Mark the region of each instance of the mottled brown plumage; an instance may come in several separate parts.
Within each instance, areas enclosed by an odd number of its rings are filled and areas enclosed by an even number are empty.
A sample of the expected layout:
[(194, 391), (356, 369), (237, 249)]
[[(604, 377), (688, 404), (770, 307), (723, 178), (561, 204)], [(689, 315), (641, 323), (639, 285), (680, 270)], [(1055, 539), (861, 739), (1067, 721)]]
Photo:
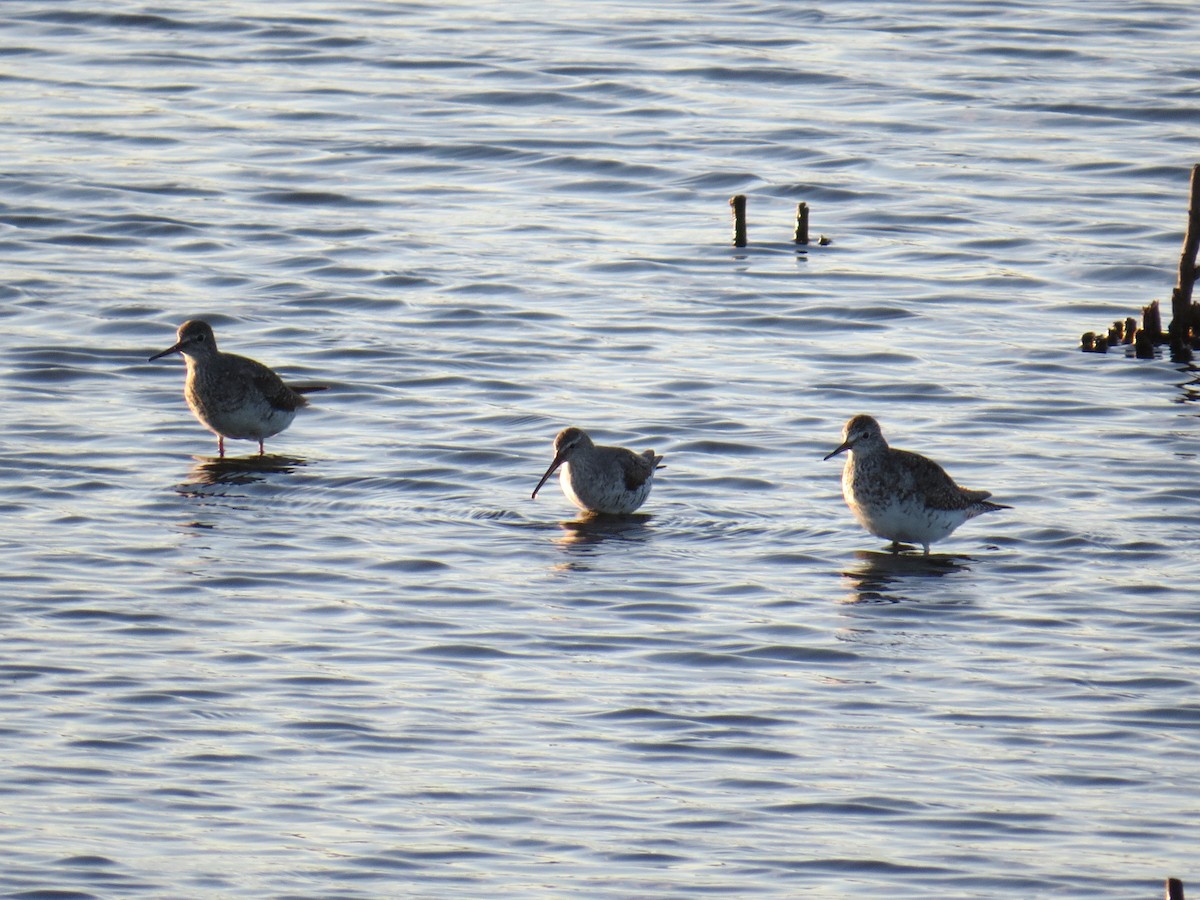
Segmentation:
[(260, 456), (265, 452), (264, 440), (288, 428), (297, 410), (309, 402), (302, 394), (327, 389), (322, 385), (287, 385), (269, 368), (253, 359), (219, 351), (211, 328), (205, 321), (191, 320), (180, 326), (174, 346), (150, 357), (150, 362), (177, 351), (184, 356), (187, 367), (184, 392), (187, 403), (199, 421), (218, 436), (220, 458), (225, 456), (224, 438), (258, 440)]
[(850, 453), (843, 470), (843, 495), (853, 514), (868, 532), (892, 541), (895, 550), (902, 541), (920, 543), (928, 555), (931, 543), (947, 536), (966, 521), (980, 514), (1010, 507), (988, 501), (990, 491), (962, 489), (936, 462), (916, 453), (889, 447), (876, 420), (868, 415), (856, 415), (845, 424), (843, 443), (824, 458), (829, 458), (845, 451)]

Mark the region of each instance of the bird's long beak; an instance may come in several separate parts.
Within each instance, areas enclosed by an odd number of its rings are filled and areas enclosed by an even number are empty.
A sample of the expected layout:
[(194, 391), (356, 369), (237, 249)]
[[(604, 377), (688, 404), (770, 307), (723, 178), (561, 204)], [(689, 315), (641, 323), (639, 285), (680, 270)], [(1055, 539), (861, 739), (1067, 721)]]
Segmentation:
[(537, 486), (532, 492), (531, 499), (535, 499), (539, 491), (545, 483), (562, 463), (564, 461), (562, 455), (557, 455), (549, 467), (541, 478)]
[(153, 361), (173, 353), (181, 351), (182, 342), (178, 342), (169, 348), (154, 355), (149, 358), (148, 361)]
[(824, 461), (843, 452), (852, 449), (852, 442), (848, 439), (830, 453), (823, 457)]

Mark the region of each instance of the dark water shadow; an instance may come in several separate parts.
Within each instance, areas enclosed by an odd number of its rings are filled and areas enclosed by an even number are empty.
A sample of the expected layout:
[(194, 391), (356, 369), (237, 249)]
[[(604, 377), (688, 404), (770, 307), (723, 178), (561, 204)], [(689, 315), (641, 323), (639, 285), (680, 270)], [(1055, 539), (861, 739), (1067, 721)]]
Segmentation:
[(1180, 395), (1175, 398), (1175, 402), (1182, 403), (1189, 403), (1200, 402), (1200, 368), (1193, 364), (1190, 363), (1177, 367), (1176, 371), (1188, 379), (1182, 382), (1176, 382), (1175, 385)]
[(178, 492), (185, 494), (199, 493), (202, 487), (220, 485), (244, 485), (262, 481), (268, 476), (278, 474), (291, 474), (296, 468), (307, 466), (307, 462), (304, 458), (276, 455), (254, 456), (245, 457), (197, 458), (197, 463), (190, 471), (191, 480), (175, 486)]
[(590, 552), (606, 542), (642, 542), (653, 532), (647, 525), (653, 517), (649, 514), (612, 515), (595, 513), (588, 513), (575, 520), (559, 522), (563, 533), (554, 541), (564, 549), (580, 552)]
[[(941, 577), (970, 569), (971, 557), (946, 554), (898, 553), (875, 551), (856, 551), (856, 565), (841, 573), (852, 585), (852, 594), (843, 602), (852, 603), (897, 603), (920, 599), (918, 588), (922, 580)], [(913, 592), (916, 596), (907, 596), (905, 590)]]

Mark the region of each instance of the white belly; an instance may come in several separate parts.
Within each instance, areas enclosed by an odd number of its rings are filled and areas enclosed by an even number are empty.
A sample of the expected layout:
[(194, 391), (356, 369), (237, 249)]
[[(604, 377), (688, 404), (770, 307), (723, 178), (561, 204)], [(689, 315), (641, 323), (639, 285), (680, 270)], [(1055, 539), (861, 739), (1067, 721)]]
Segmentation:
[(932, 509), (919, 503), (861, 504), (848, 495), (847, 503), (856, 518), (867, 531), (880, 537), (899, 542), (928, 544), (946, 537), (967, 519), (963, 512)]
[(210, 414), (207, 424), (210, 429), (217, 433), (233, 439), (260, 440), (274, 436), (289, 426), (295, 417), (295, 411), (280, 410), (263, 403), (259, 409), (243, 407), (239, 409)]

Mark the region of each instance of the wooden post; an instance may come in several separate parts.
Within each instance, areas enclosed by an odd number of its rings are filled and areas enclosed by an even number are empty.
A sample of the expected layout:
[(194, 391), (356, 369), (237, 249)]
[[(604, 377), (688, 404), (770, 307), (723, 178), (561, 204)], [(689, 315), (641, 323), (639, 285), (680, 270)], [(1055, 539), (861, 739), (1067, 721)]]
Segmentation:
[(1182, 320), (1171, 320), (1168, 331), (1168, 340), (1172, 362), (1190, 362), (1193, 357), (1191, 346), (1190, 333), (1184, 324)]
[(1168, 878), (1166, 882), (1165, 900), (1184, 900), (1184, 892), (1183, 885), (1180, 879), (1172, 878)]
[(1142, 330), (1148, 333), (1155, 344), (1162, 344), (1164, 339), (1162, 332), (1161, 318), (1159, 302), (1156, 300), (1142, 309), (1143, 317)]
[(797, 204), (796, 223), (794, 235), (794, 242), (797, 244), (807, 245), (809, 242), (809, 209), (806, 202), (801, 202)]
[(1172, 295), (1172, 314), (1173, 320), (1186, 325), (1188, 332), (1195, 331), (1197, 324), (1192, 321), (1191, 299), (1196, 275), (1196, 264), (1197, 252), (1200, 247), (1200, 164), (1195, 164), (1191, 172), (1188, 217), (1179, 266), (1177, 284)]
[(747, 245), (746, 216), (746, 197), (742, 193), (734, 196), (729, 200), (729, 204), (732, 208), (734, 219), (734, 236), (733, 240), (734, 246), (743, 247)]
[(1143, 329), (1137, 329), (1135, 333), (1134, 345), (1136, 358), (1141, 359), (1155, 359), (1155, 342), (1150, 333)]

